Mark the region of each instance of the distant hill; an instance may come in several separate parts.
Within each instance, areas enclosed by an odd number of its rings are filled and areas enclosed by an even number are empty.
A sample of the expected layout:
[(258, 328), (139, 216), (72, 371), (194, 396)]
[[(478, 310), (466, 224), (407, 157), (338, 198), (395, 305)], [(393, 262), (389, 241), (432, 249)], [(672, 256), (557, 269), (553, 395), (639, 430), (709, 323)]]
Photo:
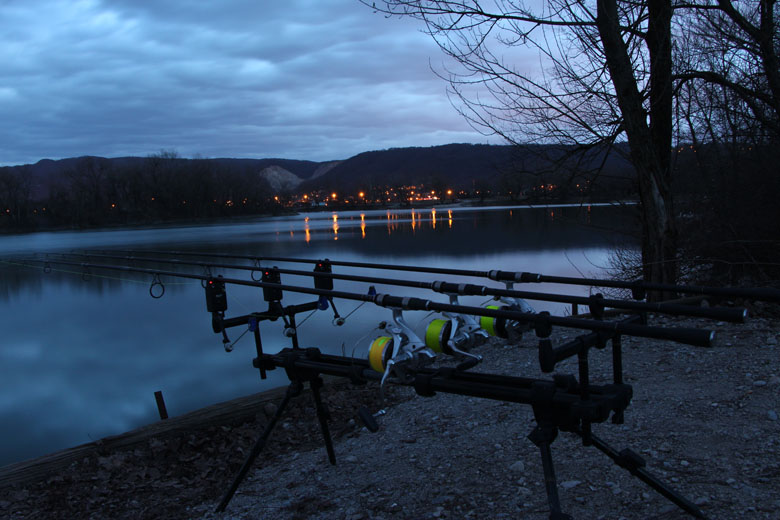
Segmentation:
[[(503, 145), (449, 144), (444, 146), (399, 148), (361, 153), (346, 160), (322, 162), (271, 158), (263, 159), (241, 159), (231, 158), (197, 159), (169, 158), (178, 167), (205, 167), (218, 172), (258, 177), (267, 181), (274, 191), (350, 190), (389, 185), (394, 186), (422, 184), (427, 186), (470, 190), (481, 185), (505, 190), (510, 184), (527, 186), (541, 179), (545, 182), (560, 182), (574, 172), (580, 176), (604, 162), (607, 176), (625, 178), (633, 175), (633, 168), (620, 154), (614, 153), (605, 159), (603, 154), (591, 154), (577, 161), (569, 160), (565, 169), (558, 162), (571, 148), (552, 145), (531, 145), (522, 147)], [(23, 171), (33, 181), (33, 199), (42, 200), (50, 194), (52, 186), (64, 180), (69, 172), (83, 168), (85, 164), (98, 162), (107, 170), (125, 172), (148, 167), (151, 157), (131, 157), (105, 158), (85, 156), (58, 160), (44, 159), (35, 164), (12, 167)]]
[[(179, 165), (205, 163), (220, 170), (233, 172), (237, 171), (249, 174), (256, 174), (270, 169), (272, 179), (278, 179), (281, 172), (287, 172), (285, 185), (298, 185), (304, 180), (312, 177), (333, 163), (329, 162), (324, 163), (311, 161), (269, 158), (265, 159), (220, 158), (208, 159), (193, 159), (175, 158), (170, 160)], [(52, 186), (62, 179), (68, 172), (80, 168), (89, 158), (105, 163), (108, 169), (116, 170), (136, 167), (142, 169), (151, 158), (145, 157), (129, 157), (107, 158), (86, 156), (57, 160), (43, 159), (36, 163), (10, 168), (21, 168), (31, 177), (34, 186), (33, 191), (34, 198), (39, 200), (48, 196)]]
[(362, 153), (335, 165), (324, 174), (304, 181), (298, 190), (351, 190), (358, 187), (413, 185), (423, 183), (429, 186), (440, 185), (455, 189), (471, 189), (476, 185), (498, 186), (508, 178), (521, 179), (527, 183), (533, 183), (533, 178), (543, 176), (547, 182), (557, 182), (574, 171), (584, 174), (605, 162), (605, 168), (610, 174), (620, 177), (632, 176), (633, 170), (630, 163), (618, 154), (612, 154), (604, 161), (603, 154), (592, 153), (578, 160), (561, 161), (570, 148), (552, 145), (538, 145), (521, 147), (505, 145), (452, 144), (444, 146), (400, 148)]

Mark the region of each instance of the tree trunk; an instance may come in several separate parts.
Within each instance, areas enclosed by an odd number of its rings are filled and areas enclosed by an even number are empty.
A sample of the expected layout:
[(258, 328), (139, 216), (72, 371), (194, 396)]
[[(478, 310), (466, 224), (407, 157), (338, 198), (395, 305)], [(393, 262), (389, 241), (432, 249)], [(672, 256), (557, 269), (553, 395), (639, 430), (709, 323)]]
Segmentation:
[[(646, 39), (650, 57), (650, 112), (645, 109), (625, 43), (621, 35), (616, 0), (597, 0), (597, 25), (608, 67), (626, 129), (632, 162), (637, 172), (641, 207), (643, 273), (645, 281), (661, 283), (675, 283), (677, 274), (677, 243), (670, 185), (670, 163), (672, 127), (671, 40), (671, 5), (669, 0), (649, 0), (648, 5), (648, 30)], [(653, 300), (670, 298), (671, 294), (651, 293), (647, 296)]]

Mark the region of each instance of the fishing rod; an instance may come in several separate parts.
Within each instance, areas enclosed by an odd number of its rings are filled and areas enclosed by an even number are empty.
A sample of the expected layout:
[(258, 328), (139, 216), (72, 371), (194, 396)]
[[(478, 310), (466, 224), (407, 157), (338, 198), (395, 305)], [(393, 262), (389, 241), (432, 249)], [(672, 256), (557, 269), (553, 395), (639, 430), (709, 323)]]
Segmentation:
[[(751, 288), (717, 287), (690, 285), (683, 285), (649, 282), (638, 280), (633, 281), (587, 278), (568, 277), (525, 272), (494, 270), (474, 270), (436, 267), (345, 261), (331, 261), (332, 265), (336, 266), (450, 275), (486, 278), (499, 282), (512, 283), (554, 283), (572, 285), (605, 287), (631, 290), (633, 299), (642, 300), (646, 291), (660, 291), (730, 298), (743, 298), (761, 301), (780, 302), (780, 289), (755, 287)], [(287, 257), (248, 255), (240, 255), (221, 253), (163, 250), (114, 250), (112, 252), (162, 254), (181, 256), (192, 256), (243, 259), (257, 262), (263, 261), (317, 264), (320, 260)], [(105, 252), (109, 250), (93, 250), (97, 252)]]
[[(611, 308), (639, 312), (652, 312), (705, 318), (736, 323), (743, 323), (748, 315), (745, 308), (701, 307), (663, 302), (645, 302), (604, 298), (600, 295), (586, 296), (567, 295), (495, 288), (477, 284), (466, 284), (441, 281), (429, 282), (333, 273), (330, 267), (342, 263), (326, 259), (315, 262), (315, 271), (305, 271), (273, 267), (282, 274), (360, 282), (424, 289), (450, 295), (486, 296), (516, 298), (527, 300), (542, 301), (588, 306), (594, 315), (601, 315), (604, 309)], [(223, 263), (192, 261), (154, 257), (118, 255), (98, 253), (62, 253), (65, 255), (118, 260), (129, 262), (137, 261), (163, 263), (174, 265), (197, 266), (207, 269), (216, 268), (252, 271), (252, 275), (263, 270), (260, 265), (251, 266)], [(511, 305), (523, 305), (516, 302), (506, 302)]]
[[(220, 275), (173, 272), (133, 266), (78, 262), (61, 259), (29, 259), (34, 263), (43, 265), (44, 272), (51, 271), (51, 264), (79, 266), (85, 275), (96, 269), (152, 275), (150, 294), (157, 298), (165, 294), (161, 276), (198, 280), (204, 283), (208, 311), (219, 316), (219, 325), (224, 333), (223, 312), (227, 310), (226, 283), (261, 288), (269, 310), (230, 320), (232, 325), (247, 323), (255, 335), (257, 356), (252, 363), (265, 379), (265, 371), (283, 368), (290, 382), (285, 397), (257, 441), (232, 484), (217, 507), (217, 511), (224, 511), (291, 399), (301, 394), (305, 383), (309, 384), (330, 461), (335, 464), (335, 454), (327, 423), (327, 411), (321, 398), (322, 374), (348, 378), (355, 384), (379, 378), (383, 385), (392, 369), (392, 363), (403, 364), (393, 382), (412, 386), (419, 395), (429, 397), (441, 392), (526, 404), (533, 408), (536, 425), (528, 437), (540, 450), (551, 517), (562, 518), (550, 447), (560, 430), (572, 432), (581, 437), (585, 446), (594, 446), (690, 514), (703, 518), (701, 511), (692, 503), (645, 470), (643, 458), (629, 449), (616, 450), (592, 434), (591, 423), (605, 422), (611, 414), (614, 422), (620, 423), (633, 394), (632, 387), (623, 383), (620, 344), (620, 334), (670, 339), (684, 343), (709, 345), (715, 335), (712, 331), (651, 327), (633, 323), (643, 318), (639, 315), (617, 322), (551, 316), (547, 313), (530, 313), (504, 307), (486, 308), (434, 302), (420, 298), (394, 296), (369, 290), (368, 294), (323, 289), (322, 278), (315, 278), (315, 288), (281, 284), (281, 272), (275, 268), (263, 268), (261, 281), (226, 278)], [(549, 364), (553, 365), (575, 353), (578, 357), (579, 381), (573, 376), (555, 375), (551, 381), (490, 374), (467, 372), (468, 366), (430, 368), (423, 366), (430, 354), (417, 345), (397, 353), (382, 349), (379, 360), (372, 356), (367, 360), (321, 354), (317, 348), (303, 349), (298, 347), (293, 321), (296, 313), (319, 308), (319, 301), (284, 307), (281, 303), (284, 291), (315, 295), (330, 300), (337, 298), (367, 302), (392, 309), (395, 324), (400, 323), (402, 310), (452, 312), (532, 322), (539, 338), (548, 338), (554, 325), (590, 330), (595, 333), (557, 349), (548, 349)], [(291, 319), (293, 347), (274, 354), (264, 354), (259, 338), (258, 321), (283, 319), (287, 325), (286, 315)], [(596, 385), (590, 384), (587, 355), (589, 347), (603, 348), (610, 339), (613, 344), (613, 384)], [(156, 285), (160, 291), (156, 296), (152, 290)], [(326, 278), (331, 286), (334, 278)]]
[[(342, 299), (372, 303), (378, 306), (403, 310), (424, 311), (453, 312), (493, 318), (501, 318), (534, 324), (538, 336), (546, 337), (553, 326), (580, 329), (672, 341), (697, 346), (711, 346), (715, 336), (715, 331), (683, 327), (668, 328), (619, 322), (594, 320), (582, 318), (554, 316), (546, 312), (528, 313), (500, 308), (495, 309), (438, 302), (416, 297), (404, 297), (374, 293), (365, 294), (305, 287), (284, 284), (222, 277), (220, 281), (226, 284), (254, 287), (270, 290), (283, 291), (321, 296), (331, 299)], [(102, 269), (130, 273), (148, 274), (153, 276), (152, 286), (164, 287), (160, 276), (198, 280), (206, 283), (210, 280), (214, 281), (214, 276), (136, 267), (71, 261), (58, 259), (27, 259), (37, 264), (43, 264), (44, 270), (51, 264), (76, 266), (86, 270), (93, 269)], [(274, 268), (263, 270), (270, 273)]]

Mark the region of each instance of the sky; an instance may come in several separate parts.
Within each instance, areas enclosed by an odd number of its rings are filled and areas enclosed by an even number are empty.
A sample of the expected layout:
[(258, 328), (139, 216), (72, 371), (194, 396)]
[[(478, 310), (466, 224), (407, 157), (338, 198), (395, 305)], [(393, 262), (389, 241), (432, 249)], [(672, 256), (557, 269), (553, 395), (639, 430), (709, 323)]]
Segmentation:
[(169, 149), (184, 157), (269, 157), (323, 161), (347, 158), (365, 151), (408, 146), (430, 146), (455, 142), (501, 143), (497, 137), (485, 136), (470, 127), (449, 101), (446, 82), (433, 73), (446, 65), (443, 54), (415, 19), (387, 18), (354, 0), (222, 0), (218, 2), (167, 0), (0, 0), (0, 165), (33, 163), (43, 158), (55, 159), (87, 155), (110, 157), (143, 156)]

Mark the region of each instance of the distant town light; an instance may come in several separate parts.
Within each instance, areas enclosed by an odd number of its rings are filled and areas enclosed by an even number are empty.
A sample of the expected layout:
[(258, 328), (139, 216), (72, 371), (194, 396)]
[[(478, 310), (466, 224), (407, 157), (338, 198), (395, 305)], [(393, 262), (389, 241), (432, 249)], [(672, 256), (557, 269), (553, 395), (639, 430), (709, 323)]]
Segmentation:
[(365, 196), (364, 192), (362, 191), (359, 192), (359, 197), (362, 198)]
[(448, 189), (447, 191), (447, 195), (452, 195), (452, 193), (453, 193), (451, 189)]
[(335, 199), (337, 198), (337, 195), (334, 191), (331, 195), (332, 198)]

